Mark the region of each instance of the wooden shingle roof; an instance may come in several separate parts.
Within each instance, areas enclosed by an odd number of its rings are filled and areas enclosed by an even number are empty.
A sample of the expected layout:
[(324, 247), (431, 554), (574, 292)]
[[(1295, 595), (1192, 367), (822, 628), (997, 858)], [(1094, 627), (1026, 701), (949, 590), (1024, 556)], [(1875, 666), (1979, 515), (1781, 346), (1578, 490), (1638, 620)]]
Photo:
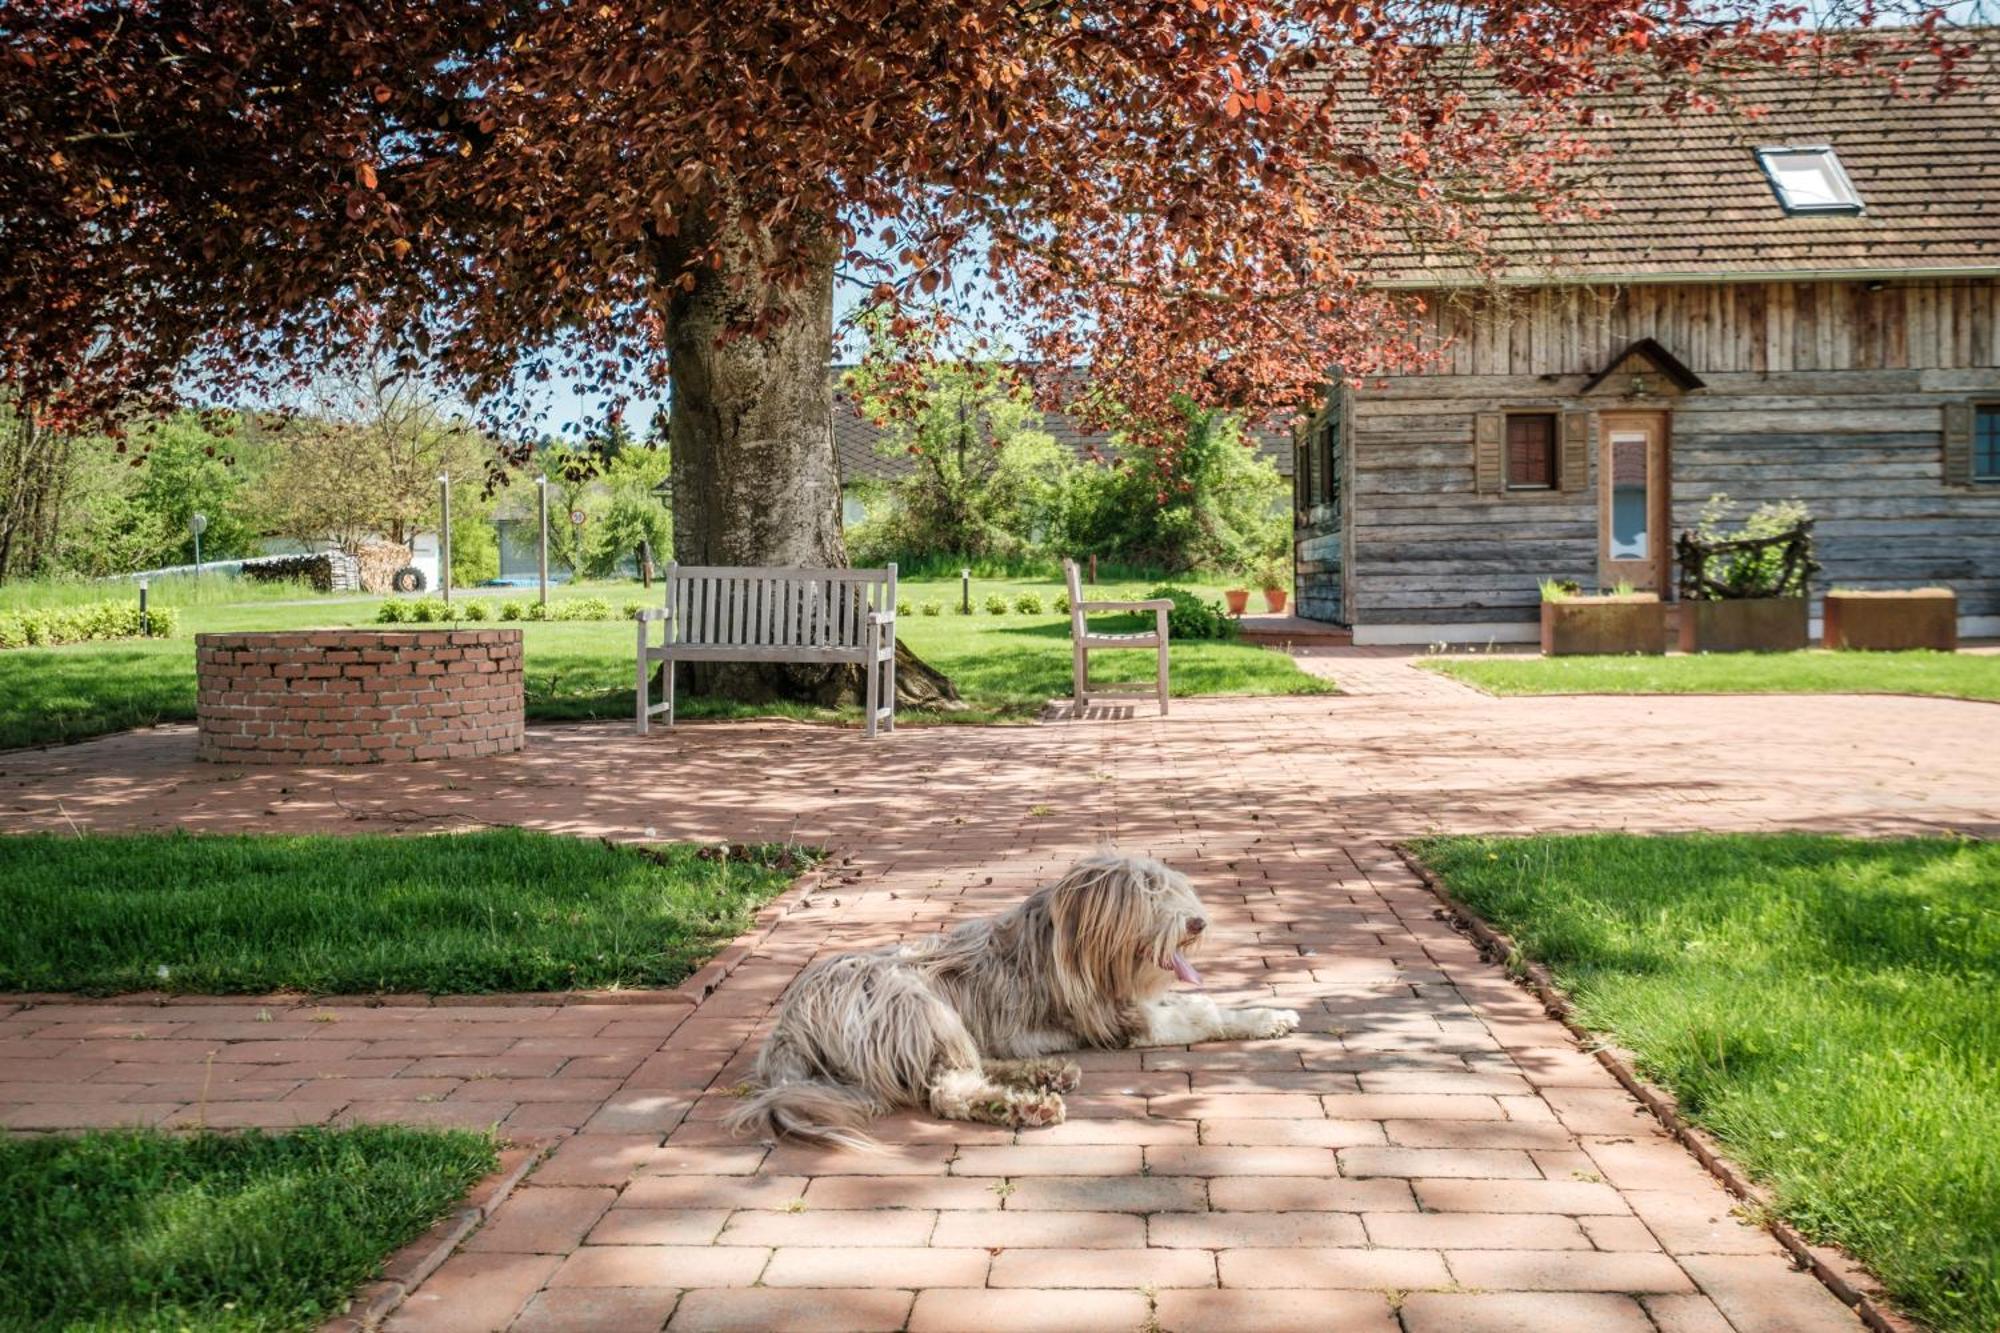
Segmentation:
[[(1975, 33), (1979, 49), (1959, 69), (1967, 85), (1944, 97), (1933, 97), (1922, 69), (1905, 80), (1913, 95), (1898, 95), (1880, 78), (1763, 73), (1737, 79), (1738, 106), (1664, 122), (1610, 96), (1595, 99), (1596, 122), (1579, 131), (1592, 145), (1592, 160), (1575, 168), (1580, 195), (1602, 214), (1565, 221), (1548, 221), (1527, 204), (1488, 207), (1493, 249), (1506, 260), (1502, 281), (1697, 281), (1730, 278), (2000, 274), (2000, 33)], [(1865, 205), (1856, 215), (1791, 215), (1783, 208), (1756, 157), (1758, 147), (1821, 145), (1833, 148)], [(1370, 258), (1367, 269), (1383, 285), (1428, 286), (1470, 281), (1473, 275), (1461, 256), (1402, 250)]]

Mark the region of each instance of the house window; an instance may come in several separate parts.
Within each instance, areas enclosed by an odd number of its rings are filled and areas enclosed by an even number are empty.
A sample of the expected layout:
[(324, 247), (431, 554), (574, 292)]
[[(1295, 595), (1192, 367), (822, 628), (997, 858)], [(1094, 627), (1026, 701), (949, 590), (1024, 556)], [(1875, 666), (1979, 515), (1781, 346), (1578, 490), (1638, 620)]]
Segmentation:
[(1557, 477), (1557, 416), (1552, 413), (1508, 414), (1506, 421), (1505, 484), (1508, 490), (1554, 490)]
[(1831, 146), (1768, 146), (1756, 150), (1756, 157), (1767, 177), (1786, 214), (1860, 214), (1864, 204)]
[(1972, 479), (1976, 482), (2000, 482), (2000, 404), (1986, 404), (1975, 407), (1972, 443)]
[(1337, 510), (1340, 502), (1339, 430), (1336, 422), (1330, 420), (1321, 428), (1319, 458), (1320, 502)]

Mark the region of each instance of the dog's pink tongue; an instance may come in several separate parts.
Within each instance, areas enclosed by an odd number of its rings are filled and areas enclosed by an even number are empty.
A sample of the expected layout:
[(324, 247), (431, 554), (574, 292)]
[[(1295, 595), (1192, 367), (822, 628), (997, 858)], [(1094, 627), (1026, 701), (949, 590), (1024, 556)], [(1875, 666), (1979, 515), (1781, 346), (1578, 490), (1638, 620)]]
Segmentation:
[(1177, 951), (1170, 956), (1169, 965), (1170, 969), (1178, 979), (1189, 984), (1198, 986), (1202, 984), (1200, 975), (1187, 959)]

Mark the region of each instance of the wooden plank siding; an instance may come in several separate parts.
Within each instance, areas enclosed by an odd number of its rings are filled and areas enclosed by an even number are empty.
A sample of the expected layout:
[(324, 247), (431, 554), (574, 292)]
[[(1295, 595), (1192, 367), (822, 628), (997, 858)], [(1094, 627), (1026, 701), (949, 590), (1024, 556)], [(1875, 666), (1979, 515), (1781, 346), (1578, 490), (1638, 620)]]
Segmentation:
[[(1327, 605), (1328, 551), (1344, 546), (1344, 624), (1417, 626), (1531, 622), (1537, 615), (1540, 579), (1554, 577), (1596, 586), (1599, 550), (1596, 425), (1591, 417), (1590, 484), (1551, 491), (1492, 493), (1479, 489), (1475, 468), (1475, 415), (1507, 409), (1558, 411), (1669, 410), (1673, 531), (1689, 527), (1712, 492), (1742, 501), (1803, 499), (1817, 516), (1823, 572), (1817, 586), (1902, 587), (1939, 582), (1957, 590), (1963, 616), (2000, 616), (2000, 485), (1947, 485), (1940, 442), (1945, 404), (2000, 400), (1994, 280), (1907, 282), (1786, 282), (1522, 291), (1505, 300), (1439, 300), (1431, 311), (1432, 332), (1445, 349), (1432, 371), (1356, 385), (1345, 414), (1351, 457), (1343, 516), (1336, 529), (1309, 511), (1299, 526), (1300, 613)], [(1647, 397), (1633, 398), (1622, 372), (1584, 396), (1584, 383), (1632, 343), (1650, 336), (1705, 381), (1705, 387), (1675, 396), (1662, 376), (1648, 375)]]

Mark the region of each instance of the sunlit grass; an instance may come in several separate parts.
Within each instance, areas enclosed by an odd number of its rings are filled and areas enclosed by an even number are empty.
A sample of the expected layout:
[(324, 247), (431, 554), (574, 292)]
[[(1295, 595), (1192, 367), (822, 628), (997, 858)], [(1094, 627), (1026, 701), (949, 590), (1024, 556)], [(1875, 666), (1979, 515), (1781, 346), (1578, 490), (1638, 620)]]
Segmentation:
[(2000, 655), (1916, 651), (1875, 653), (1812, 650), (1777, 654), (1714, 654), (1665, 656), (1487, 657), (1444, 657), (1425, 660), (1422, 666), (1498, 695), (1607, 693), (1612, 694), (1751, 693), (1892, 693), (2000, 700)]
[(675, 985), (748, 925), (759, 906), (784, 889), (811, 858), (799, 849), (761, 849), (748, 858), (719, 858), (688, 845), (642, 849), (522, 830), (507, 829), (425, 837), (138, 834), (0, 837), (0, 991), (253, 993), (280, 989), (320, 993), (529, 991)]
[(441, 1217), (498, 1160), (492, 1139), (476, 1133), (359, 1126), (344, 1130), (178, 1136), (138, 1132), (0, 1139), (0, 1328), (112, 1333), (186, 1329), (241, 1331), (307, 1330), (339, 1311), (354, 1288), (374, 1277), (385, 1258)]
[[(182, 611), (179, 638), (154, 642), (126, 641), (0, 652), (0, 747), (53, 743), (194, 716), (193, 634), (218, 631), (373, 626), (381, 598), (335, 595), (292, 605), (297, 596), (222, 604), (193, 602)], [(1050, 698), (1068, 694), (1070, 684), (1069, 621), (1053, 609), (1060, 581), (974, 578), (971, 616), (954, 614), (962, 599), (958, 578), (901, 582), (898, 632), (922, 658), (952, 677), (968, 707), (964, 711), (931, 714), (903, 711), (898, 723), (1015, 721), (1033, 717)], [(527, 715), (536, 720), (626, 718), (633, 712), (634, 630), (629, 622), (501, 622), (490, 617), (479, 626), (520, 628), (524, 636), (524, 681)], [(1240, 643), (1179, 641), (1171, 649), (1174, 695), (1328, 693), (1334, 685), (1300, 670), (1287, 655)], [(684, 718), (770, 716), (859, 721), (859, 707), (832, 710), (794, 704), (750, 705), (682, 696), (678, 712)], [(1150, 652), (1092, 654), (1093, 683), (1151, 691), (1154, 661)], [(658, 600), (661, 591), (621, 582), (558, 586), (551, 597), (602, 596), (615, 607)], [(982, 610), (987, 597), (999, 594), (1011, 604), (1024, 591), (1042, 597), (1044, 613), (992, 616)], [(534, 600), (534, 588), (460, 590), (455, 599), (480, 601), (496, 612), (501, 602)], [(1108, 599), (1141, 597), (1153, 582), (1100, 583), (1088, 595)], [(1138, 617), (1105, 616), (1092, 622), (1109, 630), (1142, 628)], [(925, 603), (937, 605), (940, 615), (922, 615)]]
[(1843, 1244), (1882, 1277), (1892, 1295), (1930, 1326), (1955, 1333), (1985, 1333), (2000, 1325), (2000, 858), (2000, 845), (1945, 839), (1875, 841), (1808, 835), (1647, 837), (1601, 835), (1520, 839), (1426, 839), (1418, 850), (1464, 903), (1510, 933), (1528, 956), (1546, 961), (1588, 1025), (1610, 1033), (1754, 1174), (1771, 1186), (1780, 1212), (1812, 1238)]

